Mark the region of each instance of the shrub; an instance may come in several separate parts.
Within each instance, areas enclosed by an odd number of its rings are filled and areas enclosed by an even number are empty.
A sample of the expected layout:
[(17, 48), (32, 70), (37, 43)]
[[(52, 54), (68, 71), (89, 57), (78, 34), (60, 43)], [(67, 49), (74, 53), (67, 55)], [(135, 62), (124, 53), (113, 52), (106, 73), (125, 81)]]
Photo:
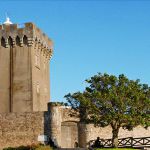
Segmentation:
[(13, 147), (15, 148), (11, 147), (5, 148), (2, 150), (51, 150), (53, 149), (49, 146), (39, 145), (31, 145), (29, 146), (25, 146)]
[(53, 149), (49, 146), (41, 146), (35, 149), (36, 150), (51, 150)]

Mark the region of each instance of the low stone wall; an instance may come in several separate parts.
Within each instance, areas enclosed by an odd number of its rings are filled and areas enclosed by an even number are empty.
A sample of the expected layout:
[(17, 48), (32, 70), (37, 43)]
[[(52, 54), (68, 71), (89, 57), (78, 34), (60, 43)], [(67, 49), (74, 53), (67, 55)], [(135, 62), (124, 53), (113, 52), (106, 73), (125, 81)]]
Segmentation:
[[(86, 147), (88, 142), (91, 140), (96, 140), (97, 137), (100, 137), (102, 139), (111, 139), (112, 137), (112, 128), (109, 126), (103, 128), (101, 127), (94, 127), (94, 125), (92, 124), (84, 124), (80, 123), (79, 126), (79, 141), (80, 141), (79, 143), (81, 147)], [(130, 131), (122, 129), (121, 127), (119, 133), (119, 138), (134, 137), (134, 138), (139, 137), (150, 137), (150, 127), (147, 129), (144, 128), (140, 126), (137, 126), (137, 127)]]
[[(95, 128), (93, 124), (83, 124), (79, 122), (79, 118), (70, 116), (71, 110), (69, 107), (57, 106), (56, 106), (52, 104), (50, 106), (49, 104), (49, 109), (51, 116), (51, 128), (52, 126), (51, 135), (52, 139), (55, 139), (57, 143), (59, 146), (68, 147), (69, 143), (65, 145), (66, 142), (62, 141), (65, 139), (66, 141), (66, 134), (68, 134), (67, 137), (69, 138), (72, 138), (71, 137), (73, 133), (75, 137), (78, 133), (78, 135), (78, 142), (80, 147), (87, 147), (87, 143), (91, 140), (93, 140), (97, 138), (98, 137), (105, 139), (109, 139), (112, 138), (112, 130), (110, 126), (105, 127), (105, 128), (96, 127)], [(125, 130), (121, 128), (119, 132), (119, 138), (130, 137), (150, 137), (150, 128), (147, 129), (147, 130), (142, 127), (138, 126), (131, 131)], [(75, 134), (72, 130), (71, 132), (72, 128), (69, 126), (69, 122), (72, 123), (76, 123), (78, 128), (78, 131), (79, 132)], [(70, 140), (70, 142), (75, 142), (75, 140), (71, 139)], [(73, 143), (70, 143), (70, 145), (73, 145)], [(65, 126), (63, 125), (66, 124)], [(67, 125), (68, 123), (68, 127)]]
[[(73, 148), (76, 141), (77, 142), (78, 142), (80, 147), (86, 147), (88, 142), (97, 138), (98, 137), (105, 139), (108, 139), (112, 137), (112, 131), (110, 126), (104, 128), (96, 127), (95, 128), (93, 124), (83, 124), (79, 122), (79, 118), (70, 116), (70, 108), (68, 108), (60, 106), (51, 105), (50, 107), (49, 105), (49, 111), (45, 112), (36, 112), (14, 113), (6, 113), (0, 114), (0, 149), (4, 148), (5, 147), (13, 147), (22, 145), (26, 145), (37, 144), (38, 142), (38, 136), (41, 135), (45, 135), (50, 136), (52, 140), (54, 140), (57, 145), (61, 147), (68, 147)], [(120, 129), (119, 136), (119, 138), (130, 137), (150, 137), (150, 128), (147, 129), (147, 130), (139, 126), (132, 131), (131, 131)]]
[(5, 147), (11, 147), (15, 146), (26, 145), (37, 144), (38, 142), (38, 135), (41, 135), (50, 133), (49, 122), (49, 113), (47, 112), (28, 112), (26, 113), (6, 113), (0, 114), (0, 149), (4, 148)]

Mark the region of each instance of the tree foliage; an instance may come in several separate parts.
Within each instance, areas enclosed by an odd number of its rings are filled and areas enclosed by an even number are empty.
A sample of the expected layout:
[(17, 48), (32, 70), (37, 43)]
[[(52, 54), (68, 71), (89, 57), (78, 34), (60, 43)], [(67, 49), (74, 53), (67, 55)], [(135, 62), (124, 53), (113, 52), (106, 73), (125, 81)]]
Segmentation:
[(139, 80), (129, 80), (126, 76), (122, 74), (117, 77), (113, 75), (103, 74), (98, 73), (98, 74), (85, 81), (88, 85), (83, 92), (78, 92), (71, 94), (70, 93), (65, 96), (67, 100), (73, 109), (80, 112), (81, 121), (88, 123), (93, 123), (97, 126), (104, 127), (110, 125), (112, 128), (112, 135), (113, 147), (117, 147), (118, 141), (118, 135), (120, 127), (126, 129), (131, 130), (138, 125), (141, 125), (146, 128), (150, 125), (150, 87), (146, 84), (141, 84)]

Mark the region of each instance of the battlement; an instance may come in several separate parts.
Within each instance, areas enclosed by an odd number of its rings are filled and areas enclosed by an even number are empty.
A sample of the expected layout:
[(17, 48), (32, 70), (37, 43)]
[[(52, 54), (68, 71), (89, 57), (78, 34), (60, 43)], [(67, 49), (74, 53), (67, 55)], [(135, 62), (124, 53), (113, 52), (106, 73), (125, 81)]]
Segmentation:
[(20, 28), (18, 24), (14, 24), (6, 25), (7, 24), (0, 25), (0, 37), (1, 43), (0, 45), (5, 47), (7, 48), (8, 46), (9, 48), (10, 42), (13, 47), (16, 45), (21, 46), (26, 43), (27, 46), (33, 46), (34, 42), (39, 47), (40, 44), (40, 48), (43, 49), (47, 50), (49, 57), (51, 57), (53, 50), (53, 44), (52, 40), (47, 37), (45, 33), (44, 33), (37, 27), (32, 23), (25, 23), (23, 27)]
[(18, 24), (13, 24), (7, 19), (5, 23), (0, 26), (0, 103), (3, 105), (0, 105), (0, 113), (9, 112), (14, 112), (47, 111), (47, 103), (50, 99), (49, 73), (49, 61), (52, 55), (53, 49), (53, 42), (38, 28), (32, 23), (25, 23), (22, 27)]

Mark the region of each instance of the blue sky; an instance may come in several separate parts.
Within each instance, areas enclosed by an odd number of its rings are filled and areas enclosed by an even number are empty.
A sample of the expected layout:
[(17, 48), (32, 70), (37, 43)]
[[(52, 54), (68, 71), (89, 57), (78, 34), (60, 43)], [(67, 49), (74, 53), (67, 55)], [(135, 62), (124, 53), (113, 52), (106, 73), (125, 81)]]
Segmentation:
[(1, 23), (5, 21), (5, 13), (7, 12), (13, 23), (21, 24), (25, 22), (33, 22), (47, 34), (54, 42), (54, 53), (50, 65), (51, 95), (51, 101), (65, 101), (64, 95), (70, 92), (75, 92), (84, 89), (85, 84), (84, 80), (97, 73), (98, 72), (104, 73), (105, 72), (111, 74), (118, 75), (123, 73), (131, 79), (140, 79), (142, 83), (146, 83), (150, 85), (150, 7), (150, 2), (148, 1), (137, 0), (129, 1), (122, 0), (112, 1), (94, 0), (96, 1), (88, 0), (67, 1), (55, 0), (44, 0), (28, 0), (24, 1), (14, 0), (0, 0), (0, 21)]

